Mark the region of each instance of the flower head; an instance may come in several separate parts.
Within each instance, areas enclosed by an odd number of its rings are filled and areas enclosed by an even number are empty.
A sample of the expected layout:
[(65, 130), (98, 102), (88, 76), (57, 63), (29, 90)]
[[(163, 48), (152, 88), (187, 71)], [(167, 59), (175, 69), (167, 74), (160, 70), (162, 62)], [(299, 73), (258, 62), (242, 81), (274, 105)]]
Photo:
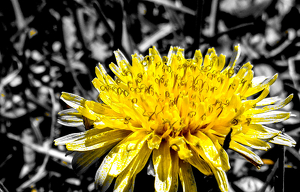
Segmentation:
[[(104, 67), (100, 64), (96, 69), (97, 78), (92, 81), (99, 94), (99, 102), (91, 101), (70, 93), (63, 93), (61, 97), (72, 108), (60, 112), (61, 118), (58, 122), (70, 126), (79, 126), (84, 122), (94, 126), (85, 132), (71, 134), (54, 140), (56, 145), (66, 145), (67, 149), (73, 151), (85, 151), (80, 159), (80, 166), (84, 168), (110, 150), (97, 171), (95, 179), (98, 186), (104, 191), (109, 187), (115, 177), (117, 178), (114, 187), (116, 191), (126, 191), (133, 188), (136, 175), (142, 170), (151, 154), (155, 173), (155, 191), (176, 191), (178, 184), (178, 175), (182, 184), (184, 191), (197, 191), (195, 181), (191, 169), (191, 165), (206, 175), (214, 175), (221, 191), (228, 191), (226, 172), (230, 169), (229, 158), (224, 148), (228, 147), (243, 156), (258, 168), (263, 164), (262, 159), (248, 148), (266, 150), (270, 148), (269, 143), (294, 146), (295, 142), (292, 138), (285, 134), (264, 125), (284, 121), (290, 117), (290, 112), (276, 111), (292, 101), (292, 94), (285, 99), (275, 97), (265, 98), (269, 93), (269, 87), (273, 84), (277, 77), (254, 77), (251, 63), (246, 63), (236, 72), (235, 65), (239, 55), (239, 46), (235, 46), (233, 56), (225, 69), (225, 58), (222, 54), (218, 56), (213, 48), (209, 49), (204, 58), (198, 49), (192, 59), (184, 59), (184, 49), (172, 46), (167, 56), (161, 57), (155, 47), (149, 49), (149, 54), (145, 57), (136, 54), (132, 56), (132, 66), (126, 59), (120, 51), (114, 51), (118, 65), (112, 64), (108, 65), (116, 76), (115, 80), (108, 75)], [(261, 93), (254, 99), (247, 99), (257, 93)], [(225, 139), (228, 134), (231, 138), (230, 142)]]

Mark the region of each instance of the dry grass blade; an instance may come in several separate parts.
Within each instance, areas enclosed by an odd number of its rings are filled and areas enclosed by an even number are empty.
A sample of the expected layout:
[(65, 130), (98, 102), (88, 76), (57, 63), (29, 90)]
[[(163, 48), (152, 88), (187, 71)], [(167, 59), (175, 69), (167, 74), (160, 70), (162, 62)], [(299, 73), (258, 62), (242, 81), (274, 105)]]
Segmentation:
[[(11, 0), (11, 4), (12, 3), (15, 14), (16, 20), (16, 24), (19, 30), (23, 29), (26, 25), (26, 23), (22, 12), (20, 6), (19, 2), (16, 0)], [(17, 44), (19, 45), (15, 47), (20, 49), (18, 50), (22, 50), (23, 47), (25, 42), (25, 34), (23, 33), (20, 38), (19, 42)]]
[(49, 151), (49, 153), (45, 153), (45, 157), (44, 158), (43, 163), (39, 168), (36, 174), (17, 188), (17, 191), (22, 191), (40, 180), (46, 176), (47, 174), (46, 166), (49, 160), (51, 144), (53, 139), (54, 133), (55, 124), (56, 120), (55, 116), (56, 112), (55, 109), (55, 105), (56, 103), (53, 89), (49, 88), (48, 90), (51, 98), (52, 106), (52, 111), (51, 115), (52, 119), (51, 125), (50, 136), (49, 140), (44, 142), (45, 146), (44, 148), (47, 148), (43, 151)]
[(0, 93), (2, 92), (3, 88), (13, 80), (20, 72), (22, 68), (22, 64), (20, 62), (16, 62), (18, 63), (18, 69), (15, 70), (6, 76), (1, 79), (0, 86)]
[(72, 156), (65, 156), (65, 153), (54, 149), (47, 149), (46, 147), (22, 140), (19, 136), (9, 133), (7, 135), (8, 139), (9, 138), (19, 142), (26, 146), (30, 147), (30, 148), (39, 153), (44, 154), (49, 154), (50, 157), (56, 158), (67, 163), (71, 163), (72, 161)]
[(168, 0), (161, 1), (159, 0), (144, 0), (147, 1), (152, 2), (156, 4), (162, 5), (168, 7), (182, 12), (188, 14), (195, 16), (196, 14), (197, 13), (193, 10), (188, 8), (189, 7), (182, 6), (178, 6), (172, 2)]
[(279, 159), (278, 159), (272, 169), (271, 173), (268, 175), (263, 187), (261, 188), (259, 192), (265, 192), (267, 188), (267, 187), (274, 176), (276, 172), (277, 168), (278, 170), (279, 164)]
[(277, 151), (281, 152), (278, 154), (280, 154), (279, 159), (279, 168), (277, 174), (277, 180), (275, 186), (275, 191), (278, 192), (282, 192), (286, 191), (283, 189), (285, 188), (284, 184), (285, 176), (284, 177), (285, 173), (285, 148), (287, 147), (283, 146), (278, 146), (279, 150)]
[(5, 186), (4, 186), (2, 182), (0, 182), (0, 192), (8, 192), (8, 191)]
[(294, 148), (288, 147), (285, 149), (289, 152), (300, 162), (300, 156), (299, 152), (296, 152), (298, 151)]
[(209, 29), (209, 35), (210, 33), (212, 37), (213, 36), (217, 33), (218, 33), (218, 13), (220, 1), (218, 0), (213, 0), (212, 2), (211, 9), (211, 13), (209, 19), (209, 24), (210, 22)]
[(40, 168), (36, 174), (27, 181), (25, 182), (15, 190), (18, 191), (25, 191), (23, 190), (27, 188), (31, 186), (33, 186), (31, 185), (37, 182), (43, 178), (47, 175), (47, 171), (43, 168)]
[(139, 51), (144, 52), (150, 47), (156, 43), (159, 40), (163, 38), (171, 33), (175, 30), (172, 24), (167, 24), (160, 27), (159, 26), (159, 30), (154, 33), (150, 36), (145, 38), (138, 46)]

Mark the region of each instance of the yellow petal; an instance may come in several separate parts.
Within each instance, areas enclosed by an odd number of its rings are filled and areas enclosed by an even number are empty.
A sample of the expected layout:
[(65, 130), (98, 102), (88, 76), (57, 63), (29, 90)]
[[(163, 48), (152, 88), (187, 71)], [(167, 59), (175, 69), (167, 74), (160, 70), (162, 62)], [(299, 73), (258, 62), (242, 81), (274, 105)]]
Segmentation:
[[(220, 166), (221, 162), (216, 164), (215, 162), (208, 161), (210, 160), (204, 156), (205, 161), (204, 161), (205, 163), (213, 173), (218, 183), (220, 190), (226, 192), (228, 191), (228, 184), (227, 177), (225, 173)], [(202, 153), (200, 149), (199, 151), (199, 148), (191, 146), (196, 153)], [(187, 160), (193, 165), (191, 160), (192, 160), (194, 156), (188, 159)], [(205, 174), (202, 170), (204, 169), (196, 167), (197, 168), (203, 173)], [(186, 138), (190, 140), (189, 142), (194, 139), (188, 138)], [(204, 164), (204, 163), (200, 161), (200, 162)], [(199, 163), (199, 158), (198, 161)]]
[(95, 176), (95, 185), (96, 189), (99, 189), (99, 191), (104, 192), (109, 188), (114, 178), (113, 176), (108, 175), (109, 168), (106, 166), (109, 166), (109, 163), (106, 163), (113, 161), (114, 157), (110, 157), (107, 155), (102, 162), (102, 163), (98, 169)]
[(264, 99), (269, 93), (270, 91), (269, 86), (267, 86), (256, 99), (252, 100), (246, 100), (244, 103), (246, 107), (246, 111), (247, 110), (251, 108), (257, 103)]
[(121, 113), (120, 105), (118, 104), (121, 104), (117, 101), (115, 101), (110, 97), (109, 93), (102, 91), (99, 95), (102, 101), (106, 104), (113, 110), (117, 113)]
[(109, 85), (116, 85), (116, 83), (114, 82), (110, 76), (108, 76), (106, 71), (103, 65), (99, 64), (95, 71), (96, 73), (96, 77), (97, 75), (98, 80), (104, 84)]
[(278, 74), (276, 74), (272, 77), (267, 78), (263, 77), (260, 77), (262, 76), (254, 78), (253, 77), (252, 83), (252, 87), (248, 89), (246, 93), (245, 92), (245, 97), (248, 97), (268, 87), (273, 84), (276, 80), (278, 76)]
[(228, 182), (227, 177), (225, 171), (217, 169), (213, 167), (211, 167), (213, 172), (218, 184), (219, 188), (222, 192), (228, 192)]
[(192, 156), (192, 152), (189, 150), (183, 137), (179, 137), (179, 136), (174, 138), (170, 137), (169, 143), (171, 148), (178, 152), (179, 158), (183, 160), (184, 160)]
[(139, 107), (134, 106), (130, 107), (128, 107), (128, 106), (124, 104), (125, 105), (120, 105), (122, 106), (122, 110), (125, 112), (123, 113), (130, 117), (135, 121), (139, 123), (140, 125), (145, 124), (147, 124), (148, 120), (145, 116), (142, 115), (139, 110), (140, 110)]
[(190, 164), (182, 160), (179, 160), (179, 175), (183, 189), (183, 192), (196, 192), (197, 190), (197, 188), (195, 180), (193, 173), (192, 168)]
[(200, 157), (198, 153), (193, 150), (190, 151), (192, 151), (192, 155), (191, 157), (186, 159), (186, 161), (195, 167), (202, 173), (205, 175), (212, 175), (212, 171), (211, 171), (210, 167), (207, 162)]
[[(112, 167), (115, 161), (118, 157), (118, 152), (120, 148), (120, 147), (124, 150), (122, 147), (124, 147), (124, 143), (126, 145), (130, 144), (127, 142), (126, 144), (127, 139), (135, 133), (132, 133), (125, 139), (115, 146), (106, 156), (102, 162), (96, 173), (95, 180), (96, 188), (104, 192), (108, 189), (112, 182), (115, 176), (109, 174)], [(126, 167), (128, 165), (127, 163)], [(124, 169), (126, 168), (125, 166)]]
[(172, 172), (172, 179), (171, 186), (169, 192), (177, 192), (178, 190), (178, 182), (179, 166), (179, 158), (177, 152), (173, 150), (171, 150), (170, 153), (171, 153), (172, 169), (171, 174)]
[(266, 127), (260, 124), (250, 124), (248, 127), (248, 131), (244, 134), (248, 134), (246, 135), (250, 138), (267, 139), (265, 140), (273, 138), (281, 133), (280, 131)]
[(296, 143), (296, 141), (288, 135), (284, 133), (283, 134), (279, 134), (279, 135), (275, 137), (270, 140), (267, 141), (271, 143), (283, 145), (291, 147), (295, 147)]
[(108, 106), (102, 103), (100, 103), (92, 101), (86, 101), (85, 104), (86, 107), (94, 112), (98, 114), (100, 114), (108, 116), (121, 116), (122, 114), (117, 113), (114, 111)]
[(220, 71), (224, 68), (226, 60), (226, 56), (222, 54), (220, 56), (219, 54), (218, 61), (218, 62), (216, 66), (216, 70), (219, 71)]
[(257, 105), (255, 106), (263, 106), (270, 105), (282, 100), (280, 97), (276, 96), (277, 97), (271, 97), (265, 98), (259, 102), (255, 104)]
[(234, 141), (231, 141), (229, 147), (231, 149), (237, 152), (243, 156), (250, 162), (254, 165), (259, 169), (263, 163), (260, 157), (250, 150)]
[[(66, 135), (62, 137), (58, 138), (54, 140), (56, 146), (57, 145), (66, 145), (64, 144), (69, 143), (75, 141), (75, 140), (84, 138), (85, 134), (85, 132), (81, 132), (77, 133), (74, 133)], [(89, 129), (88, 131), (90, 131)]]
[[(202, 54), (200, 50), (196, 50), (194, 55), (193, 60), (196, 62), (196, 66), (199, 66), (199, 68), (202, 64), (203, 58)], [(174, 66), (176, 70), (177, 67), (178, 66)], [(172, 66), (171, 66), (172, 68), (174, 67)]]
[(88, 109), (81, 106), (80, 107), (79, 105), (77, 109), (79, 113), (80, 113), (87, 118), (94, 121), (97, 119), (97, 114), (93, 112), (94, 111)]
[(171, 158), (170, 149), (168, 141), (162, 141), (160, 145), (159, 149), (154, 149), (153, 152), (152, 159), (153, 157), (153, 162), (155, 173), (155, 190), (158, 192), (162, 192), (169, 191), (171, 187), (172, 181), (172, 162)]
[(238, 59), (240, 55), (240, 49), (239, 45), (238, 45), (234, 47), (234, 50), (229, 63), (227, 68), (233, 68), (235, 66), (236, 62)]
[(236, 76), (240, 78), (241, 79), (245, 76), (246, 72), (250, 71), (253, 67), (250, 62), (245, 63), (242, 67), (241, 67)]
[(62, 111), (58, 113), (59, 115), (58, 123), (63, 124), (61, 125), (76, 127), (85, 125), (83, 123), (82, 114), (77, 111), (76, 109), (71, 108)]
[(138, 131), (134, 132), (125, 139), (115, 147), (112, 150), (108, 155), (108, 156), (112, 154), (116, 155), (112, 164), (109, 171), (109, 175), (116, 177), (117, 176), (127, 167), (134, 158), (141, 150), (146, 141), (149, 136), (144, 130), (140, 130), (142, 131)]
[(289, 112), (277, 111), (274, 111), (265, 113), (257, 114), (251, 115), (253, 114), (248, 114), (247, 117), (251, 118), (251, 124), (268, 124), (280, 122), (285, 120), (289, 118), (290, 117), (290, 113)]
[(101, 121), (95, 122), (94, 121), (94, 126), (95, 128), (112, 127), (115, 129), (119, 129), (135, 131), (139, 128), (132, 126), (132, 123), (125, 117), (107, 117), (105, 116), (101, 118)]
[(158, 149), (162, 140), (162, 137), (161, 136), (156, 134), (153, 132), (152, 132), (148, 140), (147, 145), (148, 143), (148, 148), (151, 149)]
[(86, 99), (83, 98), (77, 95), (65, 92), (62, 92), (61, 99), (67, 104), (71, 107), (76, 109), (80, 106), (84, 106), (84, 104), (86, 100)]
[(113, 63), (109, 64), (109, 67), (114, 74), (120, 79), (123, 81), (125, 81), (125, 78), (122, 74), (122, 70), (117, 66)]
[(131, 68), (131, 66), (126, 58), (120, 50), (119, 49), (116, 51), (114, 51), (114, 54), (117, 61), (118, 66), (124, 71), (126, 70), (130, 70)]
[(272, 147), (266, 142), (256, 138), (251, 138), (246, 135), (245, 136), (242, 132), (241, 134), (238, 134), (234, 135), (231, 139), (242, 144), (250, 147), (255, 149), (264, 150), (266, 151)]
[[(227, 153), (224, 149), (220, 144), (218, 140), (218, 137), (208, 132), (209, 133), (206, 133), (213, 142), (215, 146), (219, 153), (219, 157), (218, 155), (217, 158), (220, 158), (222, 166), (222, 168), (224, 171), (228, 171), (230, 169), (229, 158)], [(216, 160), (216, 157), (215, 158)]]
[(276, 110), (281, 108), (288, 104), (292, 99), (293, 98), (293, 94), (290, 95), (284, 100), (280, 102), (273, 105), (269, 105), (265, 107), (261, 108), (254, 108), (250, 109), (244, 113), (247, 114), (252, 114), (265, 113), (267, 112)]
[(55, 141), (55, 145), (64, 145), (68, 143), (72, 143), (77, 141), (84, 140), (84, 141), (88, 138), (93, 137), (104, 132), (106, 132), (112, 130), (111, 128), (105, 128), (103, 129), (93, 129), (83, 132), (69, 134), (62, 137), (58, 138), (53, 141)]
[(110, 144), (105, 146), (101, 148), (93, 150), (76, 152), (72, 160), (72, 167), (76, 173), (80, 175), (86, 171), (90, 166), (97, 162), (98, 162), (102, 155), (103, 155), (111, 149), (116, 143), (112, 143)]
[(141, 171), (147, 162), (152, 151), (146, 146), (148, 145), (143, 145), (142, 149), (125, 170), (117, 177), (114, 188), (114, 192), (133, 191), (134, 187), (134, 183), (136, 175)]
[(187, 134), (186, 138), (192, 149), (196, 151), (204, 160), (209, 162), (213, 164), (216, 167), (221, 167), (222, 165), (218, 150), (216, 148), (211, 139), (206, 135), (200, 131), (198, 131), (195, 136), (189, 133)]
[[(210, 128), (209, 132), (215, 134), (213, 135), (217, 135), (223, 137), (224, 137), (229, 133), (230, 129), (230, 127), (228, 126), (216, 125), (218, 126), (214, 126), (211, 130)], [(234, 130), (234, 127), (233, 128)]]
[[(85, 136), (74, 141), (66, 144), (67, 149), (73, 151), (84, 151), (91, 150), (103, 147), (112, 143), (115, 143), (123, 139), (131, 133), (131, 131), (118, 129), (114, 130), (108, 129), (110, 130), (104, 129), (99, 129), (101, 130), (96, 129), (87, 130)], [(97, 134), (91, 134), (94, 130)]]

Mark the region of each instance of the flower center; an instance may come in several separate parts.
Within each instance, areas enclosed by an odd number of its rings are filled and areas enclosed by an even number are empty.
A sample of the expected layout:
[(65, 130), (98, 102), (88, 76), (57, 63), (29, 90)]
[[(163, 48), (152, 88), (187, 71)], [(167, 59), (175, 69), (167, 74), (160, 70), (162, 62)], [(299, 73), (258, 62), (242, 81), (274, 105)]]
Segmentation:
[[(252, 85), (253, 72), (251, 70), (252, 67), (250, 63), (246, 64), (235, 75), (234, 66), (237, 58), (232, 59), (228, 65), (224, 70), (225, 60), (225, 55), (216, 56), (214, 49), (210, 49), (203, 59), (201, 52), (197, 50), (193, 59), (184, 59), (183, 49), (176, 48), (172, 48), (168, 55), (162, 58), (155, 49), (150, 49), (150, 55), (145, 57), (133, 55), (132, 66), (119, 52), (115, 52), (118, 65), (110, 64), (110, 68), (118, 78), (114, 81), (101, 70), (97, 76), (102, 78), (104, 83), (100, 86), (100, 96), (103, 101), (108, 104), (117, 112), (125, 114), (124, 124), (136, 125), (143, 128), (152, 134), (150, 139), (153, 143), (155, 147), (163, 139), (171, 137), (183, 136), (189, 132), (193, 134), (198, 131), (205, 132), (217, 126), (240, 126), (242, 122), (246, 122), (243, 112), (252, 107), (246, 106), (243, 102), (246, 98), (245, 94)], [(101, 91), (106, 93), (101, 96)]]

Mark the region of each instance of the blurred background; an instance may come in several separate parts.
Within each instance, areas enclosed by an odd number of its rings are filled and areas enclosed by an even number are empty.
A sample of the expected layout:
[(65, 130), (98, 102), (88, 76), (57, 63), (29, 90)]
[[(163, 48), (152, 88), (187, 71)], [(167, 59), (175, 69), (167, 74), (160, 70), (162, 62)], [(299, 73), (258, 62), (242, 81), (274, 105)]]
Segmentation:
[[(299, 114), (300, 66), (300, 0), (290, 0), (152, 0), (33, 0), (29, 1), (11, 0), (0, 0), (0, 144), (1, 148), (0, 159), (0, 191), (96, 191), (93, 182), (95, 173), (102, 159), (83, 174), (78, 174), (72, 167), (72, 154), (65, 156), (66, 148), (53, 146), (53, 139), (71, 133), (83, 131), (84, 128), (65, 127), (57, 123), (57, 112), (69, 107), (59, 99), (62, 91), (77, 94), (87, 99), (96, 100), (97, 94), (90, 81), (95, 77), (94, 69), (99, 62), (107, 66), (115, 60), (113, 51), (120, 49), (129, 60), (133, 53), (148, 54), (148, 48), (154, 45), (165, 56), (171, 46), (179, 46), (185, 49), (185, 57), (192, 57), (196, 49), (200, 49), (204, 55), (209, 47), (215, 47), (218, 54), (224, 53), (230, 59), (234, 45), (240, 44), (241, 56), (237, 64), (241, 65), (249, 61), (254, 65), (255, 76), (271, 76), (276, 73), (280, 74), (277, 81), (271, 86), (270, 96), (286, 97), (290, 94), (294, 94), (294, 100), (282, 110), (290, 111), (294, 114), (289, 120), (272, 125), (274, 129), (283, 130), (297, 141), (299, 141), (300, 124)], [(231, 192), (252, 192), (273, 191), (278, 179), (284, 179), (280, 175), (280, 164), (285, 167), (284, 185), (286, 191), (295, 191), (300, 173), (299, 142), (295, 148), (275, 147), (268, 151), (254, 151), (262, 157), (265, 164), (258, 170), (243, 158), (229, 150), (232, 169), (227, 173)], [(211, 192), (220, 191), (213, 176), (204, 176), (196, 169), (194, 173), (199, 191)], [(153, 191), (154, 179), (146, 168), (137, 175), (135, 191)]]

